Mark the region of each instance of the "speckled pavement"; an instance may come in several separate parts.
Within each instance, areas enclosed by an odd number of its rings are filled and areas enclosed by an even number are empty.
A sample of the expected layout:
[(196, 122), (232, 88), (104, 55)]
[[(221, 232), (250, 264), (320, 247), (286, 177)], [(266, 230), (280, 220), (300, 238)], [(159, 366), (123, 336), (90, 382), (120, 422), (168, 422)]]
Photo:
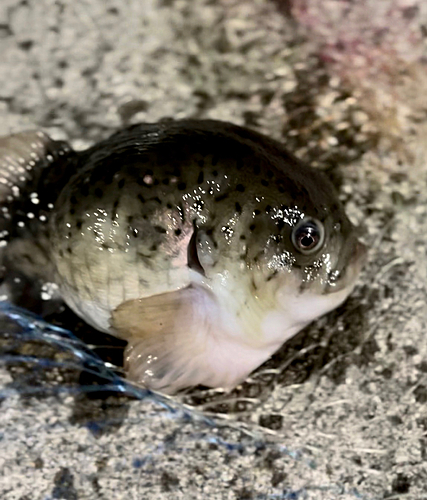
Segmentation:
[[(66, 0), (2, 0), (0, 7), (0, 135), (36, 127), (81, 149), (125, 124), (171, 117), (217, 118), (252, 127), (283, 141), (300, 157), (329, 172), (353, 221), (360, 225), (371, 252), (358, 286), (346, 304), (299, 333), (231, 396), (215, 391), (166, 400), (151, 398), (138, 401), (127, 397), (60, 393), (25, 396), (22, 381), (29, 369), (21, 366), (0, 369), (0, 496), (1, 500), (166, 499), (298, 500), (427, 499), (427, 249), (427, 7), (422, 0), (301, 1), (269, 0)], [(69, 380), (67, 370), (55, 370), (55, 388)]]

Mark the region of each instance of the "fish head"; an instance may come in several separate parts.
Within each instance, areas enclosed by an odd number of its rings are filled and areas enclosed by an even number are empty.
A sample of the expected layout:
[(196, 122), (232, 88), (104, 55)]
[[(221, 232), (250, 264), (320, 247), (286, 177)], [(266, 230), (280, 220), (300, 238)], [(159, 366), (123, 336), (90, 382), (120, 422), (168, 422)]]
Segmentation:
[(331, 183), (321, 174), (316, 172), (305, 182), (304, 193), (295, 203), (272, 204), (269, 213), (264, 215), (265, 222), (263, 226), (264, 236), (254, 235), (247, 240), (250, 249), (248, 262), (254, 273), (258, 297), (267, 296), (273, 302), (275, 311), (280, 313), (291, 335), (318, 317), (337, 307), (344, 302), (353, 289), (367, 256), (367, 248), (357, 239), (357, 231), (346, 215)]

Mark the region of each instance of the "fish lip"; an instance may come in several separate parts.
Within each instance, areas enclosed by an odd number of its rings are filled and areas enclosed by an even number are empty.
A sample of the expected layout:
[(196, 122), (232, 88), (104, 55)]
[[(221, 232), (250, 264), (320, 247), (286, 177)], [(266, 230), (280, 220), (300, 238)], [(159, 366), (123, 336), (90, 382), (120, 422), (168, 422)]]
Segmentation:
[(333, 294), (341, 291), (348, 287), (350, 291), (354, 288), (356, 281), (361, 271), (368, 259), (368, 247), (359, 240), (355, 239), (352, 251), (351, 256), (344, 272), (340, 271), (338, 278), (333, 282), (328, 280), (323, 293), (326, 294)]

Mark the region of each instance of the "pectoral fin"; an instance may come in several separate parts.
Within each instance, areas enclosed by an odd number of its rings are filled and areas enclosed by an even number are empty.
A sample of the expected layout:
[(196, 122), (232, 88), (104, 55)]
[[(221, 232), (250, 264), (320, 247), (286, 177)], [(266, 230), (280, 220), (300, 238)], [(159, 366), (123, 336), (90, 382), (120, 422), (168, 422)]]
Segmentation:
[[(141, 299), (125, 301), (112, 312), (111, 326), (115, 335), (128, 341), (124, 356), (125, 368), (129, 379), (146, 386), (163, 392), (172, 393), (180, 389), (198, 384), (205, 376), (202, 359), (205, 354), (205, 346), (204, 339), (207, 333), (207, 329), (204, 323), (202, 310), (205, 291), (190, 286), (181, 290)], [(201, 308), (197, 308), (197, 303)]]
[(111, 326), (115, 329), (116, 335), (125, 339), (132, 337), (145, 339), (148, 343), (149, 339), (154, 339), (159, 335), (166, 334), (175, 328), (175, 318), (183, 306), (184, 298), (188, 293), (186, 289), (153, 296), (145, 298), (126, 301), (118, 306), (113, 312), (111, 322)]

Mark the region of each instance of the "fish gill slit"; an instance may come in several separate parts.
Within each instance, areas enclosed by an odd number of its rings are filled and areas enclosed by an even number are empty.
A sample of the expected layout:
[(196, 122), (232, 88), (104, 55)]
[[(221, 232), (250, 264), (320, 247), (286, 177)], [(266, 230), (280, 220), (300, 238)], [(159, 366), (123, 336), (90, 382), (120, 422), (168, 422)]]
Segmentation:
[(189, 268), (197, 272), (203, 276), (205, 276), (205, 272), (201, 264), (198, 256), (197, 247), (197, 228), (194, 226), (194, 230), (189, 242), (187, 249), (187, 264)]

